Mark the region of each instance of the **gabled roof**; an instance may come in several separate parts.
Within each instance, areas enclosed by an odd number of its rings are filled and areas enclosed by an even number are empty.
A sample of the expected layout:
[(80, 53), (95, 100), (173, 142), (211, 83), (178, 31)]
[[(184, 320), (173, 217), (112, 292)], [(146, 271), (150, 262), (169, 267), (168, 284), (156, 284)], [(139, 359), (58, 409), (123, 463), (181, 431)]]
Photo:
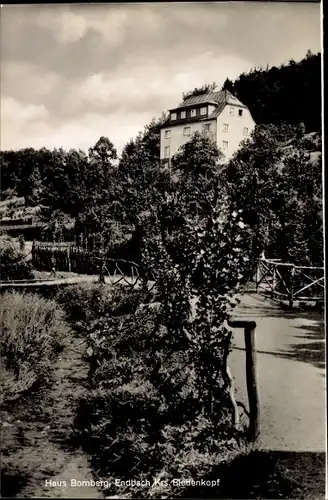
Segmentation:
[[(227, 90), (215, 92), (210, 92), (196, 96), (192, 96), (188, 97), (181, 102), (176, 108), (173, 108), (169, 111), (177, 111), (181, 109), (185, 109), (194, 106), (198, 106), (202, 104), (206, 104), (213, 103), (215, 107), (211, 114), (205, 118), (197, 117), (189, 118), (188, 121), (201, 121), (216, 118), (221, 114), (224, 109), (226, 105), (235, 105), (247, 109), (247, 107)], [(163, 124), (161, 128), (163, 128), (169, 124), (173, 125), (169, 118)]]
[(223, 91), (213, 92), (206, 93), (201, 95), (193, 96), (188, 97), (179, 104), (178, 108), (186, 106), (194, 105), (198, 105), (209, 101), (213, 101), (219, 104), (225, 104), (237, 105), (246, 108), (246, 106), (242, 104), (239, 100), (228, 91), (224, 89)]

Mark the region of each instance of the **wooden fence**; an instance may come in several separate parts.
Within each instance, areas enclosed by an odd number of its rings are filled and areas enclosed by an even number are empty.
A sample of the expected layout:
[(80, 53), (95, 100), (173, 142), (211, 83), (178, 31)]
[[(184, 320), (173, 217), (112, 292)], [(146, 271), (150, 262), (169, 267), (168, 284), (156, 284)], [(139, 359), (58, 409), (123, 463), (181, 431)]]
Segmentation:
[(291, 263), (284, 263), (278, 260), (260, 258), (258, 264), (256, 278), (256, 292), (265, 294), (274, 299), (287, 300), (291, 307), (297, 302), (304, 302), (313, 301), (320, 302), (324, 301), (324, 291), (325, 287), (324, 280), (324, 267), (297, 266)]
[(99, 281), (104, 282), (106, 276), (111, 277), (114, 284), (122, 282), (132, 286), (136, 286), (142, 278), (142, 270), (140, 265), (132, 261), (124, 259), (113, 259), (101, 254), (95, 254), (84, 248), (73, 243), (61, 242), (56, 243), (42, 242), (33, 242), (32, 251), (32, 265), (38, 270), (56, 272), (72, 272), (82, 274), (86, 274), (99, 275)]
[(45, 271), (50, 271), (54, 269), (57, 271), (75, 272), (83, 274), (99, 274), (99, 264), (90, 252), (80, 246), (73, 243), (61, 242), (54, 243), (44, 242), (33, 242), (32, 251), (32, 264), (35, 269)]

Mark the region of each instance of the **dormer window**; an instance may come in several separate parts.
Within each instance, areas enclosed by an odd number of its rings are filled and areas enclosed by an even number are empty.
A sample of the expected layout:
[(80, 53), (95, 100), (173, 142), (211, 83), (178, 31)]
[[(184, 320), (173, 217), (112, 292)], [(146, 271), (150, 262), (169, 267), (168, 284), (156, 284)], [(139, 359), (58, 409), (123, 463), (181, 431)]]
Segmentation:
[(206, 115), (207, 113), (207, 107), (202, 107), (200, 110), (200, 114), (202, 115)]
[(186, 111), (181, 111), (181, 119), (185, 119), (186, 117)]
[(196, 116), (196, 109), (191, 109), (191, 115), (189, 116), (194, 117)]
[(171, 120), (173, 121), (177, 119), (177, 113), (171, 113)]

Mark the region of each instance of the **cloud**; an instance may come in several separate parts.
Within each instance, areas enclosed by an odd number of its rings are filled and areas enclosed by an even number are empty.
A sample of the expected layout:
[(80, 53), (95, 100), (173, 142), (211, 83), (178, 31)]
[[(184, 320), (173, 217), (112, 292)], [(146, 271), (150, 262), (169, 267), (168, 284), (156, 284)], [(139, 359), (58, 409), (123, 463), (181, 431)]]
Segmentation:
[(77, 6), (77, 10), (75, 12), (64, 6), (61, 10), (57, 7), (53, 8), (46, 7), (42, 9), (36, 19), (36, 24), (52, 31), (56, 40), (63, 45), (76, 42), (82, 39), (91, 29), (102, 36), (106, 42), (113, 46), (118, 45), (123, 42), (126, 26), (128, 19), (127, 12), (120, 10), (111, 10), (98, 15), (97, 12), (89, 8), (82, 10)]
[(145, 109), (158, 116), (163, 111), (179, 103), (183, 92), (196, 86), (200, 86), (207, 82), (213, 83), (213, 68), (217, 68), (215, 72), (216, 82), (220, 88), (228, 74), (232, 77), (237, 77), (242, 71), (246, 71), (250, 65), (250, 61), (243, 60), (233, 55), (218, 57), (210, 51), (198, 56), (191, 55), (185, 60), (182, 68), (179, 61), (171, 61), (167, 66), (163, 66), (160, 61), (132, 61), (127, 65), (116, 70), (98, 73), (89, 76), (83, 80), (75, 82), (62, 98), (60, 112), (67, 117), (87, 111), (96, 111), (100, 114), (121, 113), (121, 121), (131, 113), (138, 112), (142, 113)]
[[(2, 97), (1, 102), (1, 149), (13, 149), (21, 147), (24, 142), (24, 138), (33, 133), (33, 129), (39, 125), (45, 123), (48, 118), (49, 114), (46, 108), (42, 105), (26, 104), (22, 103), (17, 100), (10, 97)], [(26, 147), (30, 147), (30, 144), (26, 143)]]
[(87, 113), (77, 121), (75, 120), (67, 121), (52, 127), (47, 120), (41, 119), (45, 116), (41, 113), (32, 114), (28, 128), (23, 124), (19, 126), (11, 120), (7, 120), (4, 127), (1, 130), (1, 142), (6, 145), (5, 149), (33, 147), (37, 149), (42, 147), (71, 149), (72, 148), (86, 150), (97, 142), (100, 136), (106, 135), (112, 140), (119, 152), (120, 152), (127, 141), (131, 138), (135, 137), (138, 132), (143, 129), (145, 124), (150, 122), (153, 116), (148, 111), (141, 114), (137, 113), (129, 114), (128, 120), (122, 120), (122, 116), (114, 114), (109, 117), (103, 116), (93, 113)]
[(2, 122), (4, 126), (10, 121), (14, 120), (19, 122), (20, 126), (24, 126), (28, 122), (47, 118), (48, 112), (44, 106), (36, 106), (32, 104), (24, 104), (10, 97), (6, 97), (2, 99), (1, 106), (1, 116)]
[(15, 98), (22, 99), (26, 102), (35, 103), (33, 104), (43, 103), (46, 98), (54, 92), (57, 92), (59, 87), (62, 83), (63, 79), (60, 74), (50, 71), (43, 70), (42, 67), (26, 62), (8, 62), (2, 64), (1, 91), (3, 95), (10, 95)]

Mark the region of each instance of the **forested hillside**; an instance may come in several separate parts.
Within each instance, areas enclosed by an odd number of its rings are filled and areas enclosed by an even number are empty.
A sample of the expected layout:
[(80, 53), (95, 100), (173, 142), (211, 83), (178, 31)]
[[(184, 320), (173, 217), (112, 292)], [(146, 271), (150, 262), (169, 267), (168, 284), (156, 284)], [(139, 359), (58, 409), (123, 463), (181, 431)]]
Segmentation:
[(227, 78), (222, 88), (228, 90), (249, 107), (256, 124), (277, 124), (281, 121), (296, 125), (302, 122), (304, 123), (306, 132), (321, 131), (321, 54), (312, 54), (309, 50), (306, 57), (299, 62), (291, 61), (278, 67), (274, 67), (263, 69), (253, 69), (249, 72), (241, 74), (237, 80), (232, 81)]

